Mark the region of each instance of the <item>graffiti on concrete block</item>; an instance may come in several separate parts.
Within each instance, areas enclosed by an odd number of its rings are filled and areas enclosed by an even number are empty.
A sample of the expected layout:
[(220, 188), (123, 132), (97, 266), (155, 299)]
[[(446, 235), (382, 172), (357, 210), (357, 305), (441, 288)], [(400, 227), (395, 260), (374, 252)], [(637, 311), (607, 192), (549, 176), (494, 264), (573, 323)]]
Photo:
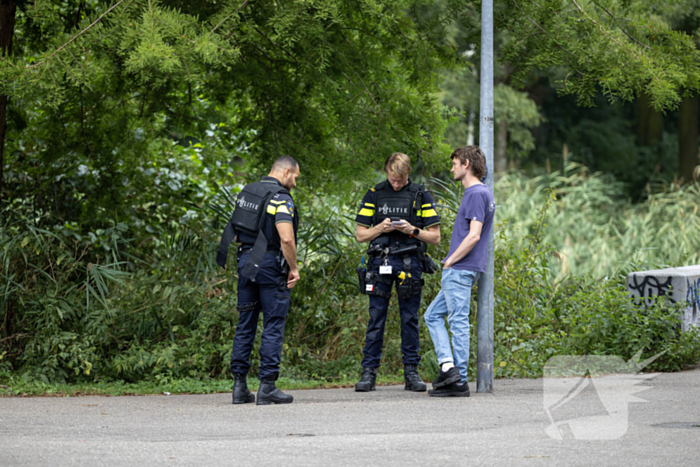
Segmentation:
[(657, 296), (668, 296), (667, 298), (672, 304), (676, 301), (670, 297), (672, 286), (672, 278), (668, 276), (664, 282), (657, 277), (649, 275), (639, 277), (636, 275), (632, 275), (629, 285), (630, 291), (635, 295), (634, 300), (637, 305), (644, 303), (647, 307), (653, 305)]
[(696, 308), (700, 308), (700, 278), (694, 281), (687, 279), (687, 286), (686, 301), (690, 307), (695, 306)]

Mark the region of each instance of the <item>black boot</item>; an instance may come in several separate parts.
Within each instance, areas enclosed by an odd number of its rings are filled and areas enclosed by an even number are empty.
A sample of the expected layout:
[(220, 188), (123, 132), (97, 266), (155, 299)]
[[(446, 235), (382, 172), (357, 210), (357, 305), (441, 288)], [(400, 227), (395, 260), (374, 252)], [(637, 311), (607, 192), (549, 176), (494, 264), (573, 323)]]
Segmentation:
[(416, 392), (422, 392), (426, 391), (426, 385), (421, 379), (417, 371), (417, 367), (414, 365), (405, 365), (404, 370), (405, 390)]
[(273, 376), (261, 379), (261, 383), (257, 395), (257, 405), (284, 404), (288, 404), (293, 402), (293, 396), (283, 393), (280, 389), (276, 387), (275, 382), (277, 378), (277, 374)]
[(234, 373), (233, 400), (232, 404), (242, 404), (255, 402), (255, 395), (248, 390), (247, 383), (247, 374)]
[(374, 391), (376, 382), (376, 368), (363, 367), (360, 380), (355, 386), (355, 392), (365, 392)]

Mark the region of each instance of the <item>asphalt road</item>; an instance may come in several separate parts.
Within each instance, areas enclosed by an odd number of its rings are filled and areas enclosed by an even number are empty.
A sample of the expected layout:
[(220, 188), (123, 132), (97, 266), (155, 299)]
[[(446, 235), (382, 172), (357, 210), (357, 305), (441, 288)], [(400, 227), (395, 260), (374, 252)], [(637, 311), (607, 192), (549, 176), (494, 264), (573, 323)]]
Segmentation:
[[(404, 391), (402, 386), (382, 387), (371, 393), (356, 393), (350, 389), (289, 391), (296, 398), (293, 404), (280, 406), (230, 405), (230, 394), (132, 397), (0, 398), (0, 466), (95, 466), (174, 465), (201, 466), (254, 466), (379, 465), (383, 466), (442, 465), (526, 465), (601, 465), (628, 466), (700, 465), (700, 370), (671, 374), (662, 374), (642, 383), (636, 396), (648, 402), (634, 402), (613, 408), (605, 404), (612, 399), (591, 386), (560, 407), (545, 413), (543, 380), (496, 380), (494, 394), (473, 394), (471, 398), (439, 399)], [(557, 432), (563, 439), (550, 438), (552, 420), (564, 423)], [(620, 431), (620, 412), (614, 422), (606, 417), (621, 409), (624, 430)], [(607, 435), (616, 435), (617, 439), (581, 439)], [(589, 430), (577, 431), (576, 424), (582, 420)], [(617, 422), (618, 434), (607, 429)]]

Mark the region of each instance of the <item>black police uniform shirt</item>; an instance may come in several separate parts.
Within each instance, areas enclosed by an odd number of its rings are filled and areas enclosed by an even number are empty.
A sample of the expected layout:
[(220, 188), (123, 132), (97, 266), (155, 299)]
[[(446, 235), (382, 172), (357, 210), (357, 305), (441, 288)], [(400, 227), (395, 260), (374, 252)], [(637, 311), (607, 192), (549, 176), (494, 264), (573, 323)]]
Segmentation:
[[(281, 193), (276, 193), (268, 204), (266, 210), (266, 218), (263, 227), (263, 232), (268, 240), (268, 250), (279, 247), (280, 243), (279, 234), (275, 226), (280, 223), (289, 223), (293, 225), (293, 221), (296, 214), (294, 203), (292, 198), (289, 194)], [(255, 242), (256, 238), (244, 232), (240, 233), (239, 243), (252, 246)], [(267, 183), (273, 183), (282, 186), (279, 180), (273, 177), (264, 176), (261, 181)]]
[[(373, 226), (374, 222), (373, 218), (376, 210), (376, 193), (375, 188), (370, 188), (365, 195), (362, 201), (360, 209), (355, 219), (355, 223), (369, 228)], [(420, 228), (425, 229), (440, 223), (440, 219), (437, 213), (434, 200), (432, 196), (429, 192), (425, 191), (423, 195), (420, 208), (416, 214), (421, 219), (423, 224)], [(399, 191), (407, 190), (411, 182), (409, 177), (408, 184)], [(393, 190), (387, 181), (389, 188)], [(410, 218), (405, 220), (410, 222)]]

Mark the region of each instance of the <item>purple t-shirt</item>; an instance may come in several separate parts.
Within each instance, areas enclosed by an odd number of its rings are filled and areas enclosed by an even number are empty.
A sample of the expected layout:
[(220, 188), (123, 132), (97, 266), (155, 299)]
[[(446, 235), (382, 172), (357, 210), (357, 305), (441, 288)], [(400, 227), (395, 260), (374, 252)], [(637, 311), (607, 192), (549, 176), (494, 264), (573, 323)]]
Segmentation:
[(495, 203), (491, 190), (485, 185), (479, 183), (466, 188), (456, 218), (452, 234), (448, 257), (455, 251), (470, 232), (470, 224), (473, 219), (483, 223), (479, 241), (466, 256), (452, 266), (453, 269), (471, 271), (486, 272), (489, 238), (492, 227), (495, 210)]

